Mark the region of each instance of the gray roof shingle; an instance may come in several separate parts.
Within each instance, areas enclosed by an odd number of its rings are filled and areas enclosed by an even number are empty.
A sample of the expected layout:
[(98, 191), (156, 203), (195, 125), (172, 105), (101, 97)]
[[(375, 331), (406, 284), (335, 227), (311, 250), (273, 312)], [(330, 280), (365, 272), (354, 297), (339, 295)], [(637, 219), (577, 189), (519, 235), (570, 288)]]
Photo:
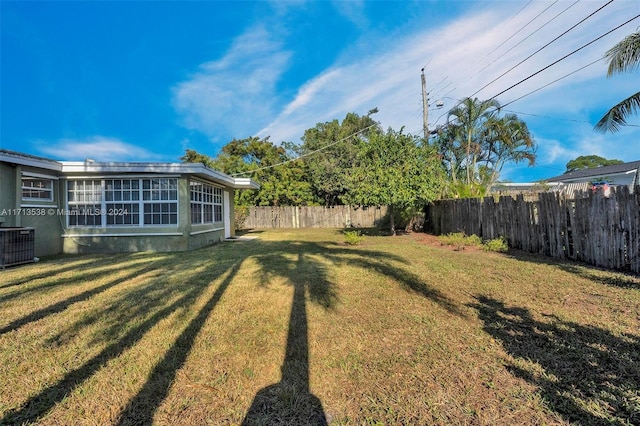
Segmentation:
[(599, 167), (595, 168), (577, 170), (557, 176), (545, 180), (548, 182), (559, 182), (581, 178), (598, 177), (615, 174), (626, 173), (626, 172), (640, 168), (640, 161), (634, 161), (625, 163)]

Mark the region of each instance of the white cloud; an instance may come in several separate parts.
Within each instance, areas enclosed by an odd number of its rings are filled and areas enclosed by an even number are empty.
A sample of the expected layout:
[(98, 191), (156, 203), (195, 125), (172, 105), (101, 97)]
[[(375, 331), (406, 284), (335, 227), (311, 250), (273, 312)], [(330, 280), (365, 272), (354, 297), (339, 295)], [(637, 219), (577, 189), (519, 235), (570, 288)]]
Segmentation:
[[(581, 2), (514, 49), (504, 53), (513, 45), (568, 6), (562, 1), (550, 8), (539, 20), (489, 56), (486, 55), (523, 25), (548, 6), (549, 2), (534, 2), (513, 20), (508, 19), (523, 5), (492, 1), (481, 9), (436, 26), (425, 26), (423, 22), (394, 32), (393, 37), (373, 39), (368, 34), (346, 51), (334, 65), (307, 82), (259, 134), (263, 136), (269, 135), (274, 142), (285, 140), (297, 142), (305, 129), (312, 127), (318, 122), (343, 118), (348, 111), (363, 114), (375, 106), (381, 111), (375, 116), (386, 127), (399, 128), (406, 125), (407, 131), (419, 133), (422, 128), (421, 113), (420, 69), (428, 62), (427, 81), (432, 105), (437, 98), (444, 95), (456, 99), (471, 95), (599, 7), (594, 2)], [(599, 62), (514, 103), (508, 109), (584, 121), (592, 120), (615, 97), (612, 93), (629, 93), (629, 79), (606, 83), (609, 89), (603, 91), (606, 64)], [(539, 164), (552, 163), (565, 163), (576, 156), (611, 151), (624, 154), (623, 161), (638, 160), (638, 142), (623, 142), (619, 136), (594, 134), (590, 124), (552, 123), (540, 120), (533, 130), (539, 137)], [(475, 95), (482, 99), (495, 95), (599, 36), (628, 18), (631, 2), (621, 1), (608, 6), (581, 25)], [(628, 25), (513, 88), (498, 98), (502, 103), (507, 103), (602, 57), (605, 51), (633, 29)], [(442, 91), (430, 89), (445, 77), (450, 86)], [(443, 114), (433, 110), (429, 116), (431, 125)], [(629, 129), (629, 137), (639, 137), (639, 130)], [(455, 103), (450, 100), (446, 100), (443, 113)], [(543, 170), (538, 170), (539, 174), (549, 175)]]
[(340, 0), (332, 0), (333, 7), (342, 15), (353, 23), (353, 24), (362, 29), (366, 28), (369, 22), (364, 12), (365, 0), (352, 0), (348, 1)]
[(267, 122), (272, 115), (275, 96), (275, 84), (288, 66), (291, 54), (283, 50), (280, 42), (276, 41), (273, 34), (263, 26), (258, 26), (244, 33), (235, 40), (226, 55), (220, 59), (202, 64), (199, 71), (186, 80), (177, 84), (173, 89), (173, 105), (180, 115), (184, 126), (213, 137), (222, 132), (230, 133), (239, 138), (251, 136), (259, 124)]
[(581, 155), (579, 150), (568, 148), (566, 143), (561, 143), (560, 141), (552, 139), (541, 139), (537, 141), (539, 148), (537, 154), (537, 162), (544, 165), (557, 164), (565, 163)]
[(80, 161), (90, 158), (96, 161), (152, 161), (162, 159), (162, 156), (153, 153), (147, 150), (131, 144), (127, 143), (115, 138), (100, 136), (94, 136), (84, 139), (61, 139), (51, 144), (43, 142), (38, 142), (39, 151), (45, 154), (64, 161)]
[[(475, 95), (484, 100), (515, 84), (624, 21), (633, 2), (623, 1), (612, 3), (587, 21), (493, 83), (489, 83), (599, 7), (594, 2), (581, 2), (513, 49), (509, 49), (569, 5), (565, 2), (554, 3), (538, 20), (494, 52), (486, 55), (549, 5), (546, 1), (535, 1), (514, 18), (509, 18), (526, 3), (494, 1), (475, 6), (464, 15), (425, 24), (431, 6), (424, 3), (421, 16), (390, 33), (382, 34), (363, 30), (361, 39), (349, 41), (333, 65), (319, 71), (314, 77), (303, 83), (291, 99), (276, 91), (277, 83), (294, 58), (286, 48), (285, 41), (262, 24), (240, 35), (223, 58), (203, 64), (191, 78), (174, 86), (174, 105), (186, 126), (204, 133), (215, 140), (217, 133), (239, 137), (254, 135), (271, 136), (271, 141), (299, 141), (305, 130), (320, 122), (343, 118), (349, 112), (365, 114), (375, 106), (381, 111), (374, 117), (385, 127), (405, 127), (407, 132), (419, 133), (422, 128), (420, 69), (427, 63), (427, 84), (432, 105), (440, 97), (459, 99), (470, 95), (487, 85)], [(627, 92), (632, 78), (624, 78), (614, 82), (605, 80), (605, 64), (598, 63), (557, 82), (510, 105), (511, 110), (588, 122), (621, 94)], [(637, 146), (614, 135), (596, 136), (588, 124), (542, 120), (530, 120), (540, 147), (538, 164), (563, 165), (575, 156), (602, 152), (603, 148), (625, 154), (620, 158), (627, 161), (637, 160)], [(603, 53), (633, 28), (625, 27), (518, 85), (497, 99), (505, 104), (602, 57)], [(356, 22), (361, 21), (362, 4), (347, 5), (341, 12)], [(445, 98), (445, 109), (430, 112), (431, 126), (455, 103)], [(628, 138), (638, 138), (639, 130), (629, 129)], [(538, 174), (549, 175), (546, 171), (536, 169)], [(434, 86), (446, 78), (438, 90)], [(445, 117), (436, 124), (443, 124)]]

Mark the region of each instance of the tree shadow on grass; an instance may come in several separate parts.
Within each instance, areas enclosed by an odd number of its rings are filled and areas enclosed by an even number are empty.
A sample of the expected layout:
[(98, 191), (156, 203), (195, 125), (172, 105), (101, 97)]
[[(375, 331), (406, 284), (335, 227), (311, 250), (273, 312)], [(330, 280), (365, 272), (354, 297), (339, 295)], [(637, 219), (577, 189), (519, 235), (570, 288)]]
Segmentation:
[[(23, 424), (36, 422), (78, 387), (92, 376), (112, 359), (116, 358), (135, 345), (159, 322), (178, 310), (192, 306), (206, 290), (210, 284), (212, 276), (219, 276), (232, 267), (228, 262), (208, 262), (212, 265), (200, 273), (201, 278), (195, 277), (188, 282), (178, 283), (169, 282), (168, 269), (156, 263), (157, 269), (164, 278), (153, 279), (136, 289), (137, 297), (128, 292), (120, 297), (126, 298), (130, 309), (121, 305), (123, 313), (113, 318), (108, 318), (110, 313), (118, 312), (118, 309), (107, 309), (106, 313), (93, 315), (90, 320), (83, 318), (79, 319), (76, 324), (71, 324), (69, 329), (77, 332), (84, 326), (88, 326), (92, 322), (106, 321), (108, 328), (104, 330), (107, 336), (115, 336), (115, 329), (120, 331), (116, 338), (103, 338), (108, 344), (97, 354), (78, 367), (71, 370), (56, 383), (47, 387), (26, 401), (21, 407), (7, 411), (0, 420), (0, 424)], [(188, 328), (187, 332), (204, 320), (217, 301), (229, 282), (217, 290), (205, 308)], [(175, 273), (188, 273), (193, 270), (194, 262), (185, 259), (184, 263), (171, 271)], [(150, 417), (157, 408), (158, 401), (154, 400), (145, 413), (145, 419)], [(190, 333), (187, 337), (179, 337), (178, 346), (191, 338)], [(153, 287), (160, 287), (151, 298), (145, 295), (154, 291)], [(182, 255), (176, 254), (171, 256), (176, 261)], [(178, 345), (170, 351), (175, 355)], [(113, 285), (123, 280), (118, 280), (106, 285)], [(132, 278), (136, 273), (127, 277)]]
[(331, 308), (336, 300), (334, 285), (328, 278), (324, 266), (315, 258), (321, 251), (312, 245), (293, 243), (286, 251), (281, 250), (265, 255), (255, 256), (261, 267), (261, 285), (268, 285), (271, 276), (284, 276), (293, 288), (293, 297), (290, 314), (285, 356), (281, 369), (281, 380), (258, 391), (242, 423), (244, 425), (291, 425), (327, 425), (327, 420), (321, 401), (310, 390), (307, 302), (307, 292), (310, 300), (326, 308)]
[[(142, 268), (127, 268), (131, 273), (123, 277), (109, 281), (101, 286), (95, 287), (50, 305), (37, 310), (13, 321), (0, 329), (0, 335), (10, 332), (30, 323), (37, 321), (51, 315), (62, 312), (72, 305), (89, 299), (112, 288), (124, 283), (131, 279), (144, 273), (158, 268), (160, 262), (153, 262)], [(93, 274), (72, 280), (68, 281), (65, 285), (71, 285), (86, 279), (97, 278), (101, 275), (106, 275), (111, 271), (106, 271), (99, 274)]]
[(152, 424), (154, 413), (167, 395), (178, 371), (184, 364), (190, 352), (196, 338), (210, 314), (219, 301), (240, 268), (241, 260), (232, 267), (225, 278), (205, 305), (191, 321), (154, 369), (143, 387), (135, 397), (131, 399), (127, 406), (121, 413), (117, 422), (118, 425), (143, 425)]
[[(509, 256), (520, 261), (554, 266), (561, 270), (575, 275), (579, 277), (609, 286), (627, 289), (640, 289), (640, 276), (629, 272), (601, 269), (595, 266), (575, 261), (554, 259), (543, 255), (529, 253), (519, 250), (509, 250)], [(603, 275), (594, 272), (602, 270)]]
[[(6, 288), (21, 285), (20, 288), (9, 290), (0, 295), (0, 304), (15, 299), (29, 296), (34, 294), (41, 296), (45, 291), (62, 287), (70, 287), (80, 282), (84, 282), (96, 279), (111, 274), (120, 270), (118, 263), (123, 260), (121, 256), (114, 257), (105, 256), (100, 259), (87, 260), (85, 264), (77, 262), (73, 262), (72, 266), (55, 269), (39, 274), (30, 276), (19, 281), (13, 281), (8, 285), (2, 286)], [(72, 278), (61, 274), (70, 271), (87, 271), (87, 274), (76, 273)], [(31, 281), (43, 278), (43, 282), (36, 284), (31, 284)]]
[(225, 277), (206, 304), (194, 317), (153, 370), (141, 390), (125, 407), (118, 420), (120, 424), (150, 424), (156, 411), (169, 392), (178, 370), (184, 365), (199, 332), (239, 269), (243, 260), (253, 258), (260, 266), (260, 285), (268, 285), (272, 277), (284, 278), (294, 289), (290, 315), (285, 357), (282, 364), (280, 381), (259, 391), (245, 417), (243, 424), (326, 424), (327, 420), (321, 401), (311, 393), (310, 384), (307, 303), (313, 303), (330, 310), (337, 301), (336, 287), (327, 264), (348, 264), (389, 277), (407, 289), (418, 293), (452, 312), (457, 312), (457, 306), (444, 295), (401, 266), (407, 263), (403, 258), (387, 252), (349, 248), (330, 242), (283, 241), (244, 242), (241, 250), (234, 244), (184, 254), (180, 253), (134, 268), (130, 274), (47, 307), (13, 322), (12, 329), (61, 311), (76, 303), (86, 301), (120, 284), (152, 270), (141, 282), (117, 292), (65, 327), (48, 344), (64, 345), (67, 341), (86, 332), (87, 328), (95, 329), (91, 344), (102, 345), (103, 349), (80, 365), (70, 370), (57, 382), (41, 390), (18, 407), (4, 412), (0, 424), (35, 423), (109, 362), (137, 344), (155, 325), (178, 310), (188, 312), (219, 277)]
[[(3, 271), (3, 276), (14, 271), (18, 277), (13, 279), (9, 279), (5, 277), (5, 282), (0, 285), (0, 290), (11, 287), (27, 284), (34, 280), (51, 277), (53, 275), (58, 275), (66, 272), (71, 271), (90, 263), (95, 263), (96, 259), (92, 258), (78, 260), (76, 259), (69, 258), (67, 259), (57, 260), (57, 262), (53, 262), (43, 271), (31, 274), (23, 275), (25, 269), (32, 265), (23, 265), (17, 266), (15, 271), (10, 269)], [(46, 262), (42, 262), (38, 266)]]
[(589, 266), (580, 266), (575, 264), (565, 263), (558, 264), (558, 268), (566, 272), (574, 274), (578, 276), (604, 285), (626, 289), (640, 289), (640, 276), (636, 276), (620, 272), (607, 271), (610, 273), (603, 275), (595, 273), (595, 267)]
[(527, 309), (519, 307), (508, 307), (502, 302), (486, 296), (478, 296), (472, 307), (476, 309), (487, 333), (499, 341), (507, 352), (515, 360), (507, 363), (507, 368), (515, 375), (538, 387), (543, 398), (549, 409), (559, 414), (568, 421), (580, 424), (640, 424), (640, 336), (627, 334), (616, 336), (604, 329), (562, 320), (554, 316), (548, 316), (549, 322), (534, 319)]
[(436, 303), (451, 313), (463, 315), (456, 304), (439, 291), (430, 287), (417, 276), (399, 265), (408, 264), (404, 258), (387, 252), (343, 247), (333, 242), (323, 242), (315, 243), (295, 241), (284, 243), (257, 243), (257, 247), (262, 246), (262, 252), (253, 256), (260, 266), (260, 283), (267, 287), (273, 277), (284, 278), (293, 288), (293, 297), (290, 314), (285, 356), (281, 368), (281, 378), (279, 382), (268, 386), (258, 391), (243, 420), (242, 425), (326, 425), (328, 420), (321, 401), (311, 392), (310, 384), (307, 306), (307, 300), (330, 310), (338, 300), (336, 286), (328, 272), (327, 263), (335, 265), (348, 264), (367, 271), (375, 271), (378, 275), (391, 278), (407, 290), (415, 292)]

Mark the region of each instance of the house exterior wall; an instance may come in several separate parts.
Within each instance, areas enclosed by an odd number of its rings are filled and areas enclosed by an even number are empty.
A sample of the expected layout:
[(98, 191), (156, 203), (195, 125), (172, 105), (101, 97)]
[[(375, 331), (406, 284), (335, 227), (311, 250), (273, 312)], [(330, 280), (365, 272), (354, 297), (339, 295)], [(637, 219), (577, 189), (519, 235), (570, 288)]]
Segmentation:
[[(59, 213), (61, 193), (60, 181), (54, 172), (29, 166), (22, 166), (20, 176), (17, 182), (16, 188), (23, 212), (19, 217), (19, 222), (18, 226), (34, 228), (35, 237), (34, 242), (35, 255), (36, 257), (58, 254), (62, 252), (62, 242), (60, 236), (62, 229), (62, 224), (60, 220)], [(46, 177), (50, 177), (52, 181), (53, 196), (51, 201), (29, 200), (22, 200), (21, 182), (23, 174), (28, 175), (33, 173)]]
[(0, 161), (0, 226), (7, 227), (15, 227), (16, 215), (12, 214), (14, 210), (18, 208), (19, 204), (16, 204), (16, 173), (19, 175), (19, 170), (16, 171), (16, 167), (9, 164), (1, 163)]
[[(0, 227), (29, 227), (35, 230), (35, 257), (66, 253), (102, 253), (147, 251), (164, 252), (190, 250), (213, 244), (234, 235), (233, 212), (234, 188), (257, 189), (258, 185), (247, 178), (234, 178), (201, 165), (178, 163), (130, 163), (60, 162), (40, 157), (0, 149)], [(127, 214), (119, 220), (103, 216), (99, 218), (79, 212), (83, 211), (110, 208), (130, 206), (137, 215)], [(201, 214), (194, 219), (210, 223), (192, 224), (191, 208), (193, 204), (202, 206)], [(155, 178), (176, 180), (150, 183), (146, 180)], [(167, 223), (166, 225), (139, 225), (144, 222)], [(68, 200), (70, 188), (74, 197), (71, 207)], [(70, 181), (79, 182), (74, 187), (68, 187)], [(104, 180), (112, 180), (106, 188)], [(191, 185), (193, 181), (207, 185)], [(192, 189), (195, 200), (191, 201)]]
[(611, 185), (616, 185), (627, 186), (632, 187), (634, 183), (636, 176), (636, 172), (634, 172), (625, 174), (607, 175), (587, 177), (579, 179), (568, 180), (564, 183), (595, 182), (605, 180)]
[(231, 189), (226, 189), (225, 192), (229, 194), (229, 199), (230, 201), (228, 207), (228, 215), (230, 223), (230, 237), (235, 237), (235, 209), (234, 207), (235, 191)]
[[(168, 252), (192, 250), (219, 242), (224, 239), (224, 222), (218, 222), (211, 224), (192, 225), (191, 221), (189, 177), (184, 175), (178, 178), (178, 226), (129, 226), (100, 228), (90, 227), (66, 227), (66, 218), (62, 218), (65, 228), (62, 238), (63, 244), (62, 252), (71, 254), (90, 253), (134, 252), (144, 251), (161, 252)], [(66, 193), (61, 204), (67, 206)], [(233, 189), (227, 189), (231, 196), (233, 200)], [(68, 179), (64, 179), (64, 188)], [(223, 221), (226, 214), (223, 210)]]
[[(0, 163), (0, 225), (4, 227), (29, 227), (34, 228), (34, 253), (37, 257), (62, 253), (62, 244), (60, 237), (62, 227), (57, 216), (60, 196), (59, 185), (55, 175), (49, 170), (32, 167)], [(52, 177), (53, 184), (53, 201), (27, 200), (22, 200), (22, 181), (23, 173), (34, 173)]]

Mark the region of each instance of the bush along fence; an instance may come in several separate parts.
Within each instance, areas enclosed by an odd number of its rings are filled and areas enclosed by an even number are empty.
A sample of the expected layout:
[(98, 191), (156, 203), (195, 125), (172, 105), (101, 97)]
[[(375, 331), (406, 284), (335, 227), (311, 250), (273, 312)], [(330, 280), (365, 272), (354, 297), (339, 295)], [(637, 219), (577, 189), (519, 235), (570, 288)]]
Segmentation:
[(496, 199), (489, 197), (480, 199), (439, 200), (425, 208), (425, 231), (438, 235), (456, 232), (463, 232), (468, 235), (475, 234), (486, 240), (502, 236), (507, 240), (509, 247), (562, 259), (571, 259), (606, 268), (630, 271), (640, 274), (640, 190), (630, 192), (628, 187), (620, 187), (610, 191), (609, 198), (600, 193), (576, 192), (573, 197), (554, 192), (540, 193), (536, 200), (525, 200), (521, 194), (516, 197), (502, 196)]
[(387, 215), (388, 210), (387, 206), (377, 207), (363, 207), (341, 206), (328, 207), (320, 206), (288, 206), (270, 207), (257, 206), (249, 207), (245, 217), (237, 221), (237, 227), (246, 229), (251, 228), (337, 228), (354, 227), (359, 228), (378, 227)]

